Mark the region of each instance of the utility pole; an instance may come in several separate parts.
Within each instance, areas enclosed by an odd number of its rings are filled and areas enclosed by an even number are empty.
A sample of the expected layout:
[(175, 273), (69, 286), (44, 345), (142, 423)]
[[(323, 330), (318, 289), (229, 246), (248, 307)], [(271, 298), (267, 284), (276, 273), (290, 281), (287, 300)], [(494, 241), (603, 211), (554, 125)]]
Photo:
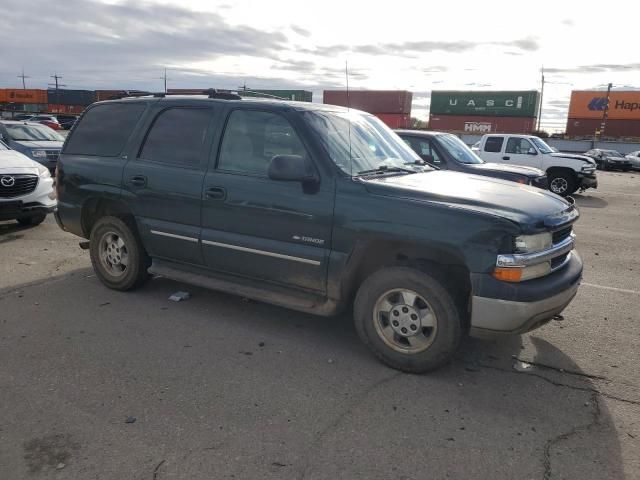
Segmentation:
[(164, 73), (163, 77), (159, 77), (164, 83), (164, 92), (166, 95), (167, 91), (167, 81), (168, 79), (167, 74), (167, 70), (168, 69), (164, 68)]
[(608, 85), (606, 97), (606, 102), (604, 107), (602, 120), (600, 128), (600, 138), (604, 137), (605, 130), (608, 117), (609, 106), (611, 89), (612, 89), (612, 83), (608, 83)]
[(68, 86), (64, 84), (60, 84), (59, 81), (64, 77), (58, 76), (56, 72), (55, 74), (50, 76), (51, 79), (52, 77), (55, 81), (55, 83), (49, 83), (48, 85), (54, 86), (55, 84), (55, 96), (56, 100), (55, 104), (58, 105), (59, 103), (59, 87), (64, 87)]
[(544, 68), (542, 65), (541, 70), (541, 90), (538, 109), (538, 120), (537, 131), (539, 132), (541, 129), (541, 124), (542, 108), (544, 92), (545, 79), (544, 74)]
[(22, 79), (22, 81), (23, 89), (26, 90), (26, 86), (25, 79), (27, 78), (31, 78), (30, 76), (26, 76), (24, 73), (24, 68), (22, 68), (22, 72), (20, 76), (19, 74), (17, 77)]

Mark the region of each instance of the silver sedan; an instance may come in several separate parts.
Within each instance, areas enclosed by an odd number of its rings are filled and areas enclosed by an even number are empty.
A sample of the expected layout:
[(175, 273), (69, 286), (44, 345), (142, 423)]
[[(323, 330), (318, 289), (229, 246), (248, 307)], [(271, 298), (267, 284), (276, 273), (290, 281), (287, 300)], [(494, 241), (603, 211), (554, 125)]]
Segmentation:
[(635, 151), (630, 153), (626, 155), (626, 158), (630, 160), (631, 162), (631, 167), (634, 169), (640, 170), (640, 149), (639, 151)]

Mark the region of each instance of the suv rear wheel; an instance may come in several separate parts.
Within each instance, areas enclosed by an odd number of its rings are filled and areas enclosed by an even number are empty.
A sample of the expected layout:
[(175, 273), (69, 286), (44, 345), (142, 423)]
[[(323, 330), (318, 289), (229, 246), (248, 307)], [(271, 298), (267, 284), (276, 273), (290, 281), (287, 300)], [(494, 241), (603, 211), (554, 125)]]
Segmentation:
[(410, 373), (420, 373), (436, 369), (449, 361), (456, 351), (464, 331), (459, 313), (452, 295), (433, 277), (421, 271), (406, 267), (392, 267), (382, 269), (368, 277), (361, 286), (356, 296), (354, 308), (354, 320), (357, 331), (361, 339), (373, 352), (382, 361), (393, 368)]
[(148, 278), (147, 269), (151, 262), (143, 247), (135, 230), (129, 225), (119, 218), (111, 216), (100, 218), (93, 226), (90, 236), (90, 256), (94, 271), (103, 284), (112, 289), (124, 291), (132, 289), (144, 283)]

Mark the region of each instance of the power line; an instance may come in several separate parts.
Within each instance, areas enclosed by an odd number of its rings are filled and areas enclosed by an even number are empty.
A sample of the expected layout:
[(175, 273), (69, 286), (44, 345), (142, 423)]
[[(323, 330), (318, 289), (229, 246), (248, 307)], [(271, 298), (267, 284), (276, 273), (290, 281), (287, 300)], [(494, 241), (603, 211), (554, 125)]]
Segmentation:
[(26, 85), (25, 80), (27, 78), (31, 78), (30, 76), (26, 76), (24, 72), (24, 68), (22, 68), (22, 70), (21, 75), (18, 75), (17, 77), (22, 79), (23, 89), (27, 90), (26, 89)]

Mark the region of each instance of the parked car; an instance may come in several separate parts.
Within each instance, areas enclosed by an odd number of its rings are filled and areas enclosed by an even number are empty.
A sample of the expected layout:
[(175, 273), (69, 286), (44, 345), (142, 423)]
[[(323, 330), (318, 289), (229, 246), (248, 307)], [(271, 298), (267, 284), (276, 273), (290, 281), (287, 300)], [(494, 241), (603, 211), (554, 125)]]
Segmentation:
[(38, 123), (3, 120), (0, 123), (0, 141), (4, 141), (11, 149), (18, 151), (30, 158), (47, 167), (53, 173), (56, 167), (59, 154), (63, 144), (64, 138), (50, 128)]
[(570, 195), (576, 191), (583, 191), (589, 188), (597, 188), (596, 165), (592, 159), (585, 156), (556, 152), (540, 138), (528, 135), (496, 134), (486, 134), (481, 139), (472, 149), (485, 161), (515, 165), (535, 167), (545, 171), (548, 179), (549, 190), (562, 196)]
[(35, 162), (19, 152), (9, 149), (4, 143), (0, 142), (0, 221), (16, 220), (23, 225), (37, 225), (43, 222), (47, 214), (53, 212), (56, 206), (55, 193), (53, 189), (53, 180), (48, 169), (39, 163)]
[(407, 372), (421, 372), (437, 368), (452, 358), (466, 332), (525, 332), (542, 325), (561, 312), (576, 294), (583, 269), (580, 257), (574, 250), (573, 225), (579, 215), (577, 208), (556, 194), (502, 180), (430, 168), (376, 116), (335, 106), (253, 99), (213, 92), (207, 97), (144, 97), (95, 103), (87, 109), (71, 132), (60, 157), (57, 178), (59, 205), (56, 217), (61, 228), (89, 240), (80, 244), (88, 249), (97, 277), (109, 288), (128, 291), (144, 283), (150, 273), (315, 314), (332, 315), (353, 304), (355, 325), (360, 338), (384, 363)]
[(70, 130), (78, 119), (78, 115), (64, 114), (57, 114), (56, 117), (60, 125), (63, 130)]
[(598, 169), (607, 170), (618, 169), (624, 171), (629, 171), (632, 167), (631, 161), (619, 152), (614, 150), (597, 149), (593, 149), (586, 152), (585, 155), (595, 160)]
[(26, 121), (40, 123), (49, 127), (55, 130), (61, 130), (62, 127), (58, 120), (55, 116), (47, 115), (36, 115), (31, 117)]
[(33, 117), (35, 115), (32, 113), (28, 113), (30, 114), (17, 114), (12, 117), (11, 120), (21, 121), (25, 121)]
[(535, 186), (540, 188), (547, 189), (547, 179), (545, 174), (542, 170), (532, 167), (516, 166), (485, 162), (479, 157), (465, 144), (453, 134), (428, 131), (402, 130), (396, 130), (397, 134), (428, 164), (437, 168), (509, 180), (522, 184)]
[(631, 163), (631, 168), (640, 170), (640, 150), (638, 151), (632, 152), (626, 155), (626, 157)]

